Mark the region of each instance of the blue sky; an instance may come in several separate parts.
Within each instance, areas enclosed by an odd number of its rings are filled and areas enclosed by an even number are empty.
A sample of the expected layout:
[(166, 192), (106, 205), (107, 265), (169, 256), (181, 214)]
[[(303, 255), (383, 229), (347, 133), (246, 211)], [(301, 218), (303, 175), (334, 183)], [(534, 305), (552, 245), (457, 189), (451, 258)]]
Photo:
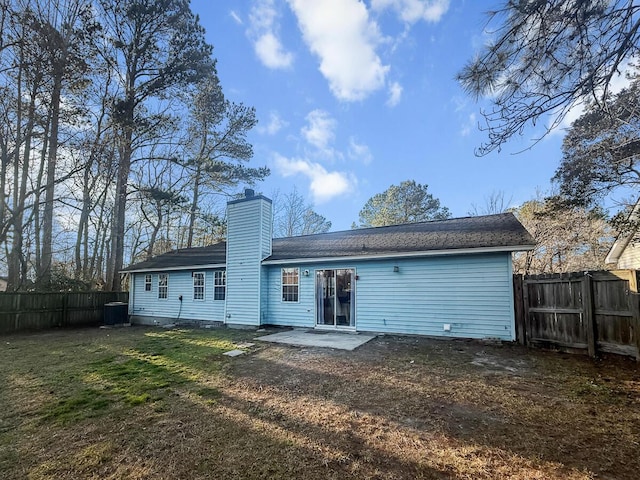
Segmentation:
[(455, 80), (456, 73), (477, 53), (487, 38), (485, 12), (499, 1), (387, 0), (192, 0), (192, 8), (200, 17), (218, 62), (218, 73), (227, 98), (256, 108), (259, 124), (249, 136), (254, 148), (253, 166), (268, 165), (272, 176), (255, 188), (269, 197), (278, 188), (283, 195), (296, 186), (317, 211), (333, 223), (332, 230), (349, 229), (367, 199), (408, 178), (429, 186), (429, 191), (457, 216), (466, 216), (473, 204), (481, 206), (493, 191), (503, 191), (514, 206), (534, 197), (537, 189), (546, 190), (561, 156), (562, 132), (551, 134), (533, 148), (522, 153), (541, 132), (535, 128), (507, 144), (502, 151), (478, 159), (473, 152), (487, 137), (478, 127), (481, 106), (465, 94)]

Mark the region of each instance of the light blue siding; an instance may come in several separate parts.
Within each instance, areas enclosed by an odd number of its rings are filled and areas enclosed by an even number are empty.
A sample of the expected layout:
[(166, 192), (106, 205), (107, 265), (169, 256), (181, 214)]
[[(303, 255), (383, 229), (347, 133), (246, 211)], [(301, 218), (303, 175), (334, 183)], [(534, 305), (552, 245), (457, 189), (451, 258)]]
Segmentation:
[[(297, 265), (269, 266), (267, 275), (268, 291), (268, 310), (263, 322), (274, 325), (298, 327), (315, 327), (315, 274), (314, 269), (319, 269), (323, 267), (316, 265), (305, 264)], [(282, 280), (281, 271), (282, 267), (294, 267), (300, 269), (299, 276), (299, 302), (282, 302)], [(304, 276), (303, 273), (306, 269), (310, 271), (309, 276)]]
[[(269, 299), (267, 317), (263, 322), (282, 326), (311, 327), (315, 326), (315, 269), (355, 268), (357, 277), (355, 297), (356, 305), (356, 330), (377, 332), (473, 338), (498, 338), (506, 340), (515, 340), (512, 283), (511, 256), (507, 253), (453, 256), (443, 256), (413, 259), (354, 261), (348, 262), (324, 262), (320, 264), (270, 265), (268, 269), (268, 293)], [(299, 302), (281, 302), (281, 267), (300, 266)], [(308, 268), (310, 274), (307, 278), (301, 273)], [(444, 331), (444, 324), (450, 325), (450, 331)], [(399, 266), (399, 272), (394, 272), (394, 266)]]
[(273, 224), (272, 217), (272, 203), (265, 200), (261, 200), (260, 205), (260, 248), (261, 248), (260, 255), (260, 261), (271, 255), (272, 251)]
[[(205, 273), (205, 300), (194, 300), (192, 270), (187, 271), (180, 271), (158, 272), (168, 274), (168, 299), (158, 299), (158, 273), (152, 273), (152, 291), (145, 291), (145, 273), (132, 273), (133, 294), (130, 300), (129, 313), (135, 317), (153, 317), (179, 320), (224, 321), (224, 301), (215, 301), (213, 293), (214, 284), (213, 275), (213, 270), (193, 270)], [(182, 302), (178, 299), (182, 295)]]
[(262, 303), (261, 298), (261, 260), (266, 256), (270, 255), (271, 241), (271, 203), (263, 197), (253, 198), (229, 203), (227, 213), (227, 297), (225, 317), (227, 323), (243, 325), (260, 325), (260, 311)]
[[(506, 340), (515, 340), (512, 285), (512, 277), (510, 253), (495, 254), (433, 257), (425, 259), (369, 262), (359, 265), (356, 298), (356, 324), (358, 330), (393, 333), (400, 333), (471, 338), (498, 338)], [(392, 272), (395, 265), (399, 266), (399, 273)], [(444, 325), (450, 325), (450, 331), (445, 331)]]

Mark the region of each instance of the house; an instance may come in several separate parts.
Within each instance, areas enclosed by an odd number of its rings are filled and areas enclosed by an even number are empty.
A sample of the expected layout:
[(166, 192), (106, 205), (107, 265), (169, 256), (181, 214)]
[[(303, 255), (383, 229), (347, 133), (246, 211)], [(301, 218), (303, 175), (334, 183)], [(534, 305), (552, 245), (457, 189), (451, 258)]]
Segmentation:
[[(619, 270), (628, 269), (640, 269), (640, 237), (637, 227), (631, 231), (625, 234), (620, 235), (615, 241), (605, 259), (605, 264), (610, 265)], [(640, 214), (640, 200), (634, 207), (627, 220), (633, 224), (638, 222)]]
[(124, 269), (130, 276), (129, 312), (133, 323), (157, 324), (181, 321), (222, 322), (230, 326), (257, 326), (266, 324), (321, 329), (515, 340), (511, 253), (534, 248), (534, 239), (511, 213), (335, 232), (296, 237), (272, 239), (272, 205), (270, 199), (247, 190), (244, 198), (227, 202), (227, 241), (205, 247), (175, 250)]
[(0, 276), (0, 292), (5, 292), (7, 289), (8, 282), (8, 278), (6, 277)]

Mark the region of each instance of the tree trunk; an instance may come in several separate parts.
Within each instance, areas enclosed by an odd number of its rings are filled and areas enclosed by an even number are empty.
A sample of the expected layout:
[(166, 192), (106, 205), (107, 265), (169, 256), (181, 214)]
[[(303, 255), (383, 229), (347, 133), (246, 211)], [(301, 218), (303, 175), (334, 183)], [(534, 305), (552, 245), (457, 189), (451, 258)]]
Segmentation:
[(151, 235), (148, 246), (146, 258), (148, 260), (152, 258), (158, 234), (161, 228), (163, 221), (162, 202), (158, 200), (154, 203), (156, 203), (157, 215), (157, 222), (153, 226), (152, 234)]
[(114, 206), (113, 219), (111, 231), (111, 241), (110, 258), (108, 262), (107, 275), (107, 290), (114, 291), (120, 291), (121, 287), (121, 282), (120, 271), (123, 267), (125, 226), (126, 216), (126, 209), (128, 182), (130, 172), (132, 151), (133, 100), (131, 102), (131, 110), (125, 121), (125, 129), (124, 136), (120, 150), (120, 159), (117, 170), (116, 191)]
[(45, 199), (43, 215), (42, 238), (42, 254), (40, 268), (38, 274), (39, 284), (41, 288), (47, 291), (51, 289), (51, 279), (53, 227), (53, 206), (54, 202), (57, 158), (61, 92), (62, 86), (62, 73), (60, 70), (55, 76), (51, 100), (51, 125), (49, 141), (49, 148), (47, 166), (47, 173), (45, 187)]
[[(27, 279), (27, 265), (24, 257), (23, 246), (23, 228), (29, 173), (32, 136), (35, 122), (36, 96), (39, 83), (39, 77), (33, 84), (30, 99), (27, 122), (24, 138), (24, 148), (22, 158), (22, 171), (20, 171), (20, 151), (19, 147), (21, 138), (21, 106), (18, 104), (17, 121), (16, 119), (17, 137), (14, 164), (14, 195), (13, 234), (11, 250), (8, 261), (8, 289), (13, 291), (21, 288)], [(21, 103), (21, 72), (18, 77), (18, 102)]]
[(202, 167), (199, 161), (196, 168), (196, 175), (195, 173), (193, 192), (192, 202), (190, 210), (190, 214), (188, 232), (187, 245), (187, 249), (192, 247), (194, 228), (195, 228), (196, 214), (198, 206), (199, 196), (199, 192), (201, 177), (201, 173)]

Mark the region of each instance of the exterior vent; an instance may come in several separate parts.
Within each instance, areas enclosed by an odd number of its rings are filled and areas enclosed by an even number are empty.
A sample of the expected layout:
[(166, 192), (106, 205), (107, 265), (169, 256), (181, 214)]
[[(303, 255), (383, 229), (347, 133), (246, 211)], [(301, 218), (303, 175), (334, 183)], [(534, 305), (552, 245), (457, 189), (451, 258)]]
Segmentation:
[(245, 194), (245, 198), (251, 198), (255, 196), (255, 191), (252, 189), (247, 188), (244, 192)]

